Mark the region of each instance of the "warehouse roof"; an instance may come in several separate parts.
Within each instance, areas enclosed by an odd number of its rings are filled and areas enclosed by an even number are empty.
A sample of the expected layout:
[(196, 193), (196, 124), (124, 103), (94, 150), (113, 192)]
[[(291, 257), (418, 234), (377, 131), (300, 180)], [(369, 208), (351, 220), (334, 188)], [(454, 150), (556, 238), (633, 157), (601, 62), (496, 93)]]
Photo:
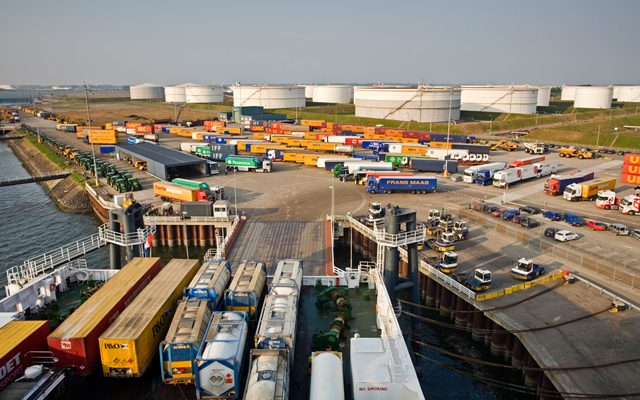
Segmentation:
[(140, 144), (128, 145), (122, 145), (116, 146), (122, 151), (137, 157), (162, 164), (168, 167), (184, 166), (188, 165), (201, 164), (207, 162), (203, 159), (175, 150), (164, 147), (159, 145), (147, 143), (138, 143)]

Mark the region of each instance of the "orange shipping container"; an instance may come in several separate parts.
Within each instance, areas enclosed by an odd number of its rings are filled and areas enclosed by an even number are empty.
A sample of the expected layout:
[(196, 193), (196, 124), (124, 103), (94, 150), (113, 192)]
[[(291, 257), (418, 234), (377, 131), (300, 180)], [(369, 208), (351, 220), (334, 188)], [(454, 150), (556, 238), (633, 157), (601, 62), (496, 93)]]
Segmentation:
[(624, 172), (621, 176), (621, 181), (622, 183), (626, 183), (634, 185), (640, 185), (640, 174), (636, 175), (628, 174), (624, 174)]
[(429, 147), (433, 148), (448, 149), (446, 148), (451, 149), (452, 147), (452, 143), (448, 142), (430, 142), (429, 145)]
[(636, 175), (640, 175), (640, 164), (634, 165), (636, 164), (623, 164), (622, 174)]
[(138, 128), (137, 127), (142, 125), (142, 123), (138, 122), (128, 122), (125, 124), (125, 128), (132, 129)]

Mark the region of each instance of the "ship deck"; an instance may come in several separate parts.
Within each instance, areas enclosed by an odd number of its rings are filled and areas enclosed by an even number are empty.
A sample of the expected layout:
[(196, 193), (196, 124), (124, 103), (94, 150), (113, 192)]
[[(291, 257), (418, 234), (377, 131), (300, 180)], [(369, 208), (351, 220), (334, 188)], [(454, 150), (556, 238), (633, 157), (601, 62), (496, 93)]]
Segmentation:
[[(328, 331), (331, 324), (337, 314), (329, 309), (320, 309), (316, 304), (320, 290), (327, 288), (317, 289), (311, 286), (304, 286), (299, 306), (297, 333), (293, 365), (290, 374), (290, 398), (297, 398), (295, 394), (301, 394), (301, 398), (308, 398), (311, 378), (310, 358), (312, 351), (312, 336), (319, 331)], [(343, 332), (343, 336), (340, 341), (339, 348), (342, 353), (345, 399), (351, 399), (352, 388), (349, 352), (350, 348), (350, 339), (357, 333), (362, 337), (379, 337), (380, 333), (376, 325), (376, 296), (375, 291), (370, 291), (365, 284), (356, 289), (338, 288), (344, 290), (345, 296), (352, 305), (352, 318), (348, 322), (348, 326)]]

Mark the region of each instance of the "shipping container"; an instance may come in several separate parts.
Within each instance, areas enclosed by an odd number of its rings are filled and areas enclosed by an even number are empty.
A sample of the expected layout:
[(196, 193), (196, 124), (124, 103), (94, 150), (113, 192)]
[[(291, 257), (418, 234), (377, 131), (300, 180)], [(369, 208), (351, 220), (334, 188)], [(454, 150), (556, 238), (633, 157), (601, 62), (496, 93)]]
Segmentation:
[(194, 298), (209, 301), (211, 309), (218, 310), (223, 304), (223, 294), (231, 278), (231, 265), (228, 261), (220, 260), (212, 260), (203, 264), (200, 269), (184, 291), (183, 296), (190, 298)]
[(426, 172), (431, 172), (442, 173), (446, 169), (448, 173), (458, 173), (458, 162), (453, 160), (441, 160), (431, 159), (417, 158), (413, 158), (410, 162), (410, 168), (417, 171)]
[(211, 318), (212, 312), (207, 300), (189, 299), (182, 299), (178, 304), (175, 314), (167, 333), (165, 340), (160, 343), (159, 348), (162, 381), (166, 383), (180, 384), (185, 383), (191, 383), (195, 381), (194, 371), (196, 370), (195, 361), (200, 346), (207, 330), (208, 324)]
[(200, 399), (238, 398), (240, 395), (241, 373), (248, 330), (245, 313), (240, 312), (215, 312), (209, 325), (195, 363), (197, 369), (195, 373), (196, 387), (196, 396)]
[(89, 143), (94, 144), (118, 144), (118, 135), (117, 131), (113, 130), (92, 130), (87, 131)]
[(367, 179), (366, 186), (367, 192), (372, 194), (379, 193), (424, 193), (435, 192), (437, 185), (437, 180), (435, 177), (427, 176), (413, 176), (409, 177), (387, 176), (372, 176)]
[(99, 146), (99, 152), (102, 154), (108, 154), (115, 153), (116, 149), (115, 150), (115, 146)]
[(181, 202), (210, 201), (207, 197), (206, 191), (195, 188), (174, 184), (167, 182), (161, 181), (153, 183), (153, 191), (154, 195), (159, 197), (164, 200), (176, 200)]
[(213, 216), (213, 201), (199, 201), (197, 202), (185, 202), (181, 203), (180, 208), (182, 215), (186, 217), (203, 216)]
[(134, 258), (107, 282), (64, 321), (58, 327), (47, 339), (49, 348), (58, 360), (56, 366), (64, 368), (73, 368), (77, 374), (86, 375), (91, 373), (99, 363), (99, 355), (98, 338), (121, 312), (131, 303), (136, 296), (159, 272), (161, 268), (161, 258)]
[(0, 327), (0, 392), (14, 380), (21, 377), (26, 367), (30, 366), (31, 362), (26, 354), (33, 351), (47, 351), (47, 336), (50, 331), (48, 321), (11, 321)]
[(99, 338), (100, 350), (103, 372), (106, 377), (140, 377), (148, 367), (162, 338), (165, 337), (175, 310), (176, 302), (180, 298), (182, 291), (191, 280), (199, 268), (199, 260), (172, 259), (121, 314), (115, 321)]
[(262, 294), (266, 284), (266, 268), (264, 263), (252, 261), (244, 261), (239, 266), (234, 275), (233, 279), (224, 294), (224, 309), (228, 311), (241, 311), (247, 313), (249, 320), (254, 320), (257, 313)]
[[(290, 366), (292, 358), (288, 350), (269, 350), (251, 349), (248, 362), (249, 368), (245, 392), (243, 400), (252, 400), (265, 398), (270, 400), (272, 399), (284, 400), (296, 398), (289, 396), (289, 380)], [(271, 379), (263, 379), (266, 374)]]

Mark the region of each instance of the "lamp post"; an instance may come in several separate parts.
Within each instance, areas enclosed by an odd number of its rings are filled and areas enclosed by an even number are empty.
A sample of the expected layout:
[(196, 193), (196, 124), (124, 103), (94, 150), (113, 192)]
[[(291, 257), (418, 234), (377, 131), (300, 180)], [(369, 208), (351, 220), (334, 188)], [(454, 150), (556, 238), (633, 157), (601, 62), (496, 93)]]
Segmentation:
[[(95, 182), (96, 187), (100, 186), (99, 185), (99, 181), (97, 169), (97, 164), (96, 160), (95, 147), (93, 142), (91, 139), (91, 129), (89, 127), (87, 134), (91, 145), (94, 168)], [(85, 99), (87, 115), (87, 125), (90, 127), (91, 125), (91, 119), (89, 106), (88, 99), (88, 94), (89, 86), (85, 82)]]
[(448, 168), (449, 149), (450, 145), (450, 137), (451, 115), (451, 110), (452, 104), (453, 90), (450, 91), (449, 104), (448, 114), (447, 133), (447, 140), (446, 147), (445, 162), (443, 176), (445, 177), (449, 177)]

